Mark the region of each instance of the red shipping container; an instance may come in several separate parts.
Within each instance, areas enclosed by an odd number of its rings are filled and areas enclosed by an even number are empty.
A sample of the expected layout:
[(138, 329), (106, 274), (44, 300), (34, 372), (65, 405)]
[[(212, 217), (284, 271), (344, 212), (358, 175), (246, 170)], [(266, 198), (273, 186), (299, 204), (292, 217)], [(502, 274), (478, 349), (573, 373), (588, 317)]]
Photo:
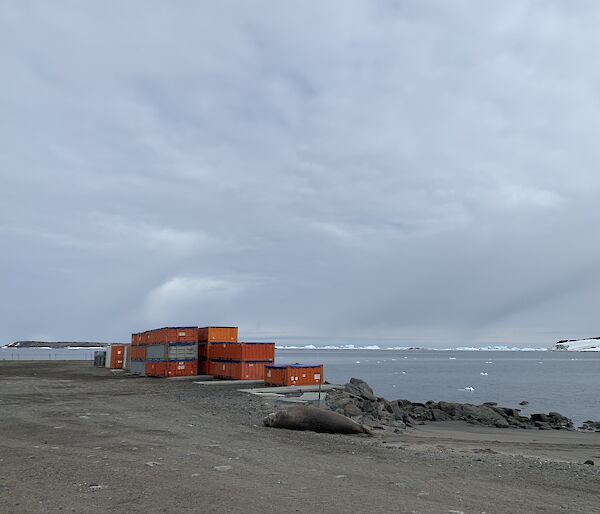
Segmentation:
[(146, 360), (146, 345), (139, 345), (137, 346), (132, 346), (130, 350), (131, 356), (131, 360), (136, 361), (142, 361)]
[(213, 342), (237, 342), (238, 338), (238, 327), (203, 327), (198, 329), (198, 342), (204, 343)]
[(167, 361), (167, 377), (182, 376), (196, 376), (198, 373), (197, 360), (189, 361)]
[(211, 360), (213, 358), (212, 355), (212, 347), (215, 345), (211, 343), (199, 343), (198, 346), (198, 358), (201, 359)]
[(209, 374), (208, 367), (208, 361), (204, 359), (200, 359), (196, 362), (198, 362), (198, 375), (207, 375)]
[(146, 364), (146, 376), (157, 377), (164, 377), (166, 374), (166, 361), (147, 361)]
[(263, 380), (264, 374), (265, 362), (256, 362), (218, 361), (209, 361), (209, 374), (219, 378), (235, 380)]
[(253, 342), (241, 342), (239, 343), (212, 343), (210, 350), (210, 358), (216, 360), (249, 361), (265, 361), (274, 362), (275, 358), (275, 343)]
[(110, 369), (123, 369), (125, 362), (125, 345), (119, 344), (111, 344), (110, 361)]
[(144, 344), (161, 344), (182, 342), (195, 343), (198, 339), (198, 327), (163, 327), (165, 328), (154, 329), (146, 332), (142, 342)]
[(287, 365), (265, 365), (264, 380), (265, 385), (283, 386), (288, 385), (287, 370), (288, 370)]
[(196, 360), (189, 360), (185, 361), (148, 361), (146, 364), (146, 375), (156, 377), (165, 377), (188, 376), (196, 376), (198, 368)]
[(267, 364), (265, 367), (264, 380), (266, 385), (290, 386), (301, 385), (316, 385), (324, 383), (323, 365), (315, 365), (297, 364), (277, 366)]
[(160, 336), (159, 336), (163, 343), (183, 342), (194, 343), (198, 341), (198, 327), (168, 327), (161, 330)]

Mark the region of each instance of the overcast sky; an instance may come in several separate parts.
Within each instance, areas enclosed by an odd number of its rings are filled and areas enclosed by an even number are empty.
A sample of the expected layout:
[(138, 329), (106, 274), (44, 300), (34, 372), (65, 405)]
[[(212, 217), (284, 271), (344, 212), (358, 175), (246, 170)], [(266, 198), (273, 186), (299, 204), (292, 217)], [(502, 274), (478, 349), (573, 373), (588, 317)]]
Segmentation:
[(600, 335), (600, 30), (600, 5), (595, 1), (289, 1), (39, 2), (0, 0), (0, 343), (19, 339), (128, 340), (130, 332), (166, 325), (238, 324), (242, 338), (356, 343), (381, 341), (425, 345), (508, 343), (546, 346), (562, 338)]

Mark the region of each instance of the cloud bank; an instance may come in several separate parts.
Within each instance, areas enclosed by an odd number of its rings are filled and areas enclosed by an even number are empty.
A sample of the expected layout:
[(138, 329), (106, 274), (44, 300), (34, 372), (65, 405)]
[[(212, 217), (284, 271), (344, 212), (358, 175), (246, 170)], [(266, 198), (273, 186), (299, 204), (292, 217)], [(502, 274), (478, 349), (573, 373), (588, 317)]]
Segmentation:
[(0, 83), (0, 281), (0, 341), (34, 338), (126, 340), (131, 332), (156, 326), (188, 324), (238, 324), (246, 338), (364, 341), (384, 340), (427, 345), (488, 343), (549, 344), (560, 338), (600, 335), (596, 303), (600, 290), (598, 220), (600, 105), (598, 60), (600, 9), (594, 2), (516, 1), (488, 4), (472, 1), (336, 2), (126, 2), (3, 2), (0, 19), (0, 54), (4, 79)]

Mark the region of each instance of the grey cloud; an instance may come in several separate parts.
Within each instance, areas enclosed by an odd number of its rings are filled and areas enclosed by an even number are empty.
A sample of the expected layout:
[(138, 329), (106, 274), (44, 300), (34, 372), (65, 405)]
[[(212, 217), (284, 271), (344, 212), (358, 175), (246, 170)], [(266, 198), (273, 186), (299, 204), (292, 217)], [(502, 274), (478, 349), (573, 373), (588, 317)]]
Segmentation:
[(558, 338), (596, 334), (593, 295), (598, 293), (600, 244), (596, 235), (600, 119), (597, 58), (599, 9), (594, 2), (506, 2), (491, 5), (473, 1), (341, 2), (208, 2), (51, 4), (40, 2), (4, 2), (0, 19), (0, 57), (5, 78), (0, 85), (0, 215), (1, 341), (40, 336), (52, 338), (123, 339), (132, 331), (155, 325), (193, 323), (238, 323), (246, 336), (409, 342), (434, 345), (496, 341), (546, 345)]

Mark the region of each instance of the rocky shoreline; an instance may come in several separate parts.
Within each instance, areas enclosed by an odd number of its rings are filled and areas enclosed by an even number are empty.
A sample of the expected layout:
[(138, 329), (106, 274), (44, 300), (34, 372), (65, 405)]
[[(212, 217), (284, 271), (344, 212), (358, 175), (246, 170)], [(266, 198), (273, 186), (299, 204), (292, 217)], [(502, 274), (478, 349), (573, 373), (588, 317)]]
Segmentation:
[[(431, 401), (424, 403), (413, 402), (403, 399), (390, 401), (375, 395), (371, 387), (361, 379), (351, 378), (349, 383), (345, 384), (344, 389), (330, 392), (326, 400), (327, 407), (373, 429), (392, 429), (396, 431), (430, 422), (460, 420), (470, 424), (500, 428), (511, 428), (549, 430), (576, 430), (571, 420), (558, 412), (538, 413), (527, 416), (520, 415), (521, 409), (501, 407), (491, 401), (480, 405), (441, 401), (437, 402)], [(600, 432), (600, 422), (588, 421), (579, 429), (583, 430)]]

